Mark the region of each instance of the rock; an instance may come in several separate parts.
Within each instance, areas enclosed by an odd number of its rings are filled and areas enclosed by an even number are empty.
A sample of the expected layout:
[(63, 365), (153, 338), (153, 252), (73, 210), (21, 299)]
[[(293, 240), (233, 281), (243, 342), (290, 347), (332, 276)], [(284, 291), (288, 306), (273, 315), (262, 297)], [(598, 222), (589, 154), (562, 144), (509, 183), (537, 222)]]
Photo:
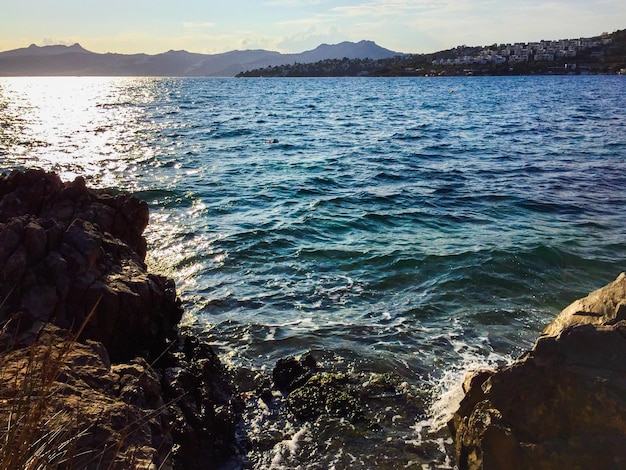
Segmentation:
[[(40, 458), (47, 458), (45, 467), (55, 467), (67, 458), (72, 462), (72, 468), (96, 469), (101, 468), (148, 468), (152, 465), (172, 468), (168, 453), (172, 446), (172, 438), (169, 432), (170, 416), (160, 397), (160, 384), (156, 375), (145, 361), (134, 361), (132, 373), (126, 368), (111, 366), (105, 347), (93, 341), (78, 343), (67, 339), (67, 334), (49, 325), (43, 331), (36, 342), (28, 347), (16, 349), (0, 357), (0, 378), (3, 397), (8, 397), (0, 409), (0, 427), (12, 430), (5, 435), (6, 439), (17, 439), (7, 444), (15, 448), (20, 447), (19, 437), (30, 436), (32, 442), (42, 438), (42, 447), (49, 451)], [(20, 406), (26, 407), (28, 419), (15, 422)]]
[[(409, 438), (415, 432), (416, 422), (426, 418), (426, 407), (431, 395), (421, 386), (408, 384), (404, 376), (392, 373), (382, 374), (370, 371), (356, 371), (332, 353), (323, 358), (324, 371), (319, 367), (307, 381), (286, 395), (275, 388), (270, 391), (265, 385), (267, 377), (256, 377), (250, 380), (252, 374), (245, 372), (241, 378), (248, 393), (242, 394), (247, 404), (242, 420), (253, 432), (247, 436), (246, 449), (254, 468), (361, 468), (445, 467), (446, 457), (439, 448), (439, 443), (417, 444), (417, 439)], [(262, 396), (269, 393), (274, 397), (270, 400)], [(291, 364), (293, 358), (286, 358)]]
[(288, 393), (304, 384), (313, 374), (317, 367), (315, 360), (310, 354), (299, 360), (293, 357), (285, 358), (278, 360), (272, 374), (274, 384), (280, 392)]
[[(31, 409), (19, 409), (35, 424), (31, 443), (43, 436), (60, 437), (63, 449), (57, 450), (56, 443), (43, 440), (41, 458), (72, 456), (71, 468), (147, 468), (198, 469), (215, 468), (239, 455), (235, 429), (241, 410), (239, 396), (210, 345), (178, 329), (182, 311), (173, 280), (147, 272), (145, 262), (146, 242), (142, 234), (148, 222), (147, 204), (131, 196), (87, 188), (83, 178), (64, 184), (56, 174), (33, 170), (0, 176), (0, 389), (2, 398), (16, 396), (30, 380), (45, 377), (44, 399)], [(1, 402), (0, 427), (7, 429), (10, 409)], [(39, 467), (56, 467), (55, 462), (45, 461)], [(24, 461), (7, 468), (24, 468)], [(10, 417), (12, 424), (17, 418), (15, 412)]]
[(190, 335), (182, 334), (171, 347), (172, 354), (162, 360), (170, 365), (162, 369), (161, 381), (169, 411), (175, 418), (172, 430), (175, 442), (180, 445), (173, 451), (173, 459), (176, 467), (188, 470), (211, 468), (219, 462), (224, 462), (239, 452), (237, 441), (235, 437), (237, 420), (243, 406), (227, 376), (225, 370), (210, 345)]
[(177, 324), (183, 313), (171, 280), (147, 273), (144, 261), (146, 246), (142, 233), (148, 223), (148, 209), (145, 203), (129, 195), (109, 193), (88, 189), (83, 178), (77, 178), (73, 183), (63, 183), (55, 174), (32, 170), (0, 177), (0, 294), (6, 311), (23, 311), (34, 320), (51, 323), (63, 328), (79, 329), (86, 319), (91, 318), (83, 330), (83, 338), (96, 340), (104, 344), (113, 360), (126, 360), (138, 355), (154, 358), (159, 356), (167, 346), (167, 339), (175, 337)]
[(316, 419), (320, 416), (346, 418), (353, 423), (364, 419), (366, 405), (361, 399), (357, 386), (347, 374), (337, 373), (318, 373), (312, 377), (304, 384), (293, 391), (289, 394), (287, 404), (289, 410), (299, 419), (306, 421)]
[(45, 230), (38, 224), (34, 222), (30, 222), (24, 229), (24, 243), (26, 251), (29, 255), (27, 262), (32, 264), (42, 257), (46, 253), (47, 238)]
[(556, 336), (569, 326), (584, 324), (603, 325), (610, 325), (626, 319), (626, 273), (621, 273), (616, 280), (606, 286), (591, 293), (587, 296), (574, 302), (564, 309), (546, 328), (542, 334)]
[(616, 281), (567, 307), (546, 329), (533, 348), (510, 365), (493, 371), (480, 371), (467, 377), (464, 386), (465, 396), (449, 424), (455, 443), (457, 463), (460, 469), (499, 469), (626, 468), (626, 321), (620, 320), (626, 295), (624, 273)]

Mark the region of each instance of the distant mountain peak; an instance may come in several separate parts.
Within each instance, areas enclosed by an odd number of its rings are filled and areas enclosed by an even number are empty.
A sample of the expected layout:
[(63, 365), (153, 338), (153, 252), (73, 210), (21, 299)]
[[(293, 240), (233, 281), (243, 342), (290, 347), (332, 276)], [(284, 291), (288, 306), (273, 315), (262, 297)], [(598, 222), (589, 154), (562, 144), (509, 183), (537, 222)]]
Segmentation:
[(294, 63), (311, 63), (328, 59), (370, 59), (374, 60), (388, 58), (399, 54), (381, 47), (372, 41), (362, 40), (357, 43), (346, 41), (335, 45), (323, 44), (312, 50), (296, 54), (282, 54), (274, 51), (258, 50), (234, 51), (212, 55), (192, 53), (184, 50), (170, 50), (157, 55), (137, 54), (99, 54), (88, 51), (79, 44), (38, 46), (33, 44), (28, 47), (0, 53), (0, 75), (99, 75), (166, 76), (233, 76), (245, 70)]
[(309, 61), (314, 62), (318, 60), (329, 59), (340, 59), (346, 57), (350, 59), (357, 58), (382, 59), (391, 57), (402, 54), (382, 47), (378, 45), (373, 41), (369, 40), (362, 40), (357, 42), (344, 41), (334, 45), (323, 43), (313, 50), (304, 52), (298, 55), (304, 57)]
[(69, 53), (89, 53), (89, 51), (85, 49), (78, 43), (75, 43), (71, 45), (49, 45), (39, 46), (35, 44), (31, 44), (26, 48), (18, 49), (2, 53), (16, 56), (19, 55), (31, 56), (50, 55), (57, 55)]

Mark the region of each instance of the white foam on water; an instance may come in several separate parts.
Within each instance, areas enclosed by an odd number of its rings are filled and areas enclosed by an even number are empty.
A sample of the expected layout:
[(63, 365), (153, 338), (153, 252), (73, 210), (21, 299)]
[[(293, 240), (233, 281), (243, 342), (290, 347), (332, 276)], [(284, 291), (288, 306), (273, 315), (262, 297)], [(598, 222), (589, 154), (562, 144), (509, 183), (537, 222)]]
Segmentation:
[(462, 386), (465, 378), (468, 373), (482, 369), (494, 369), (499, 366), (510, 364), (514, 358), (494, 352), (489, 346), (489, 340), (485, 337), (473, 338), (473, 346), (462, 340), (460, 335), (451, 334), (448, 338), (459, 358), (458, 362), (446, 369), (439, 375), (431, 377), (432, 400), (426, 412), (426, 417), (416, 422), (412, 428), (415, 432), (413, 438), (405, 442), (416, 447), (422, 447), (428, 443), (436, 445), (438, 449), (445, 456), (445, 461), (435, 465), (431, 464), (421, 465), (425, 469), (454, 469), (454, 464), (449, 455), (453, 442), (446, 428), (448, 422), (457, 410), (464, 395)]
[(271, 460), (270, 469), (275, 469), (277, 470), (290, 468), (289, 465), (289, 457), (296, 454), (301, 445), (300, 442), (305, 439), (309, 430), (306, 424), (289, 438), (281, 441), (275, 445), (271, 452), (273, 456)]
[(435, 381), (433, 389), (433, 400), (428, 413), (430, 420), (430, 426), (432, 431), (437, 431), (445, 427), (447, 423), (457, 409), (464, 395), (462, 387), (464, 379), (468, 373), (482, 369), (494, 369), (501, 365), (509, 364), (513, 361), (512, 357), (499, 354), (492, 351), (486, 356), (477, 355), (475, 349), (464, 346), (459, 350), (462, 355), (462, 359), (460, 363), (451, 367), (444, 371), (440, 378)]
[(277, 338), (275, 338), (277, 330), (277, 327), (270, 327), (268, 332), (265, 338), (265, 341), (273, 341)]

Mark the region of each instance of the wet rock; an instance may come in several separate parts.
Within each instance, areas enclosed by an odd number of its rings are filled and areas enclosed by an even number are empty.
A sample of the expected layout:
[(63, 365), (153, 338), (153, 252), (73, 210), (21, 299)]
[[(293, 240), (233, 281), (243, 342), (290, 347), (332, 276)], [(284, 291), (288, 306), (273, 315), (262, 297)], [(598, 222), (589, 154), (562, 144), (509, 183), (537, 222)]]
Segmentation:
[(247, 428), (254, 430), (247, 437), (247, 452), (255, 468), (362, 468), (446, 467), (443, 463), (447, 457), (439, 450), (439, 444), (433, 442), (425, 452), (426, 445), (422, 442), (416, 447), (417, 438), (413, 439), (417, 421), (424, 419), (428, 392), (422, 387), (408, 384), (400, 375), (355, 371), (341, 360), (335, 363), (332, 359), (323, 361), (324, 371), (317, 371), (306, 383), (290, 392), (287, 396), (273, 388), (273, 400), (264, 400), (256, 393), (245, 393), (246, 407), (243, 418)]
[(298, 418), (306, 421), (315, 419), (323, 415), (333, 417), (346, 418), (350, 421), (362, 420), (365, 416), (365, 404), (362, 400), (356, 387), (348, 375), (339, 373), (319, 373), (312, 377), (304, 384), (289, 394), (287, 404), (289, 410)]
[(304, 384), (313, 374), (317, 367), (315, 360), (311, 355), (307, 355), (300, 360), (291, 357), (280, 359), (273, 370), (272, 376), (274, 384), (281, 392), (288, 393)]
[(177, 468), (192, 469), (204, 469), (225, 461), (239, 452), (235, 435), (238, 416), (241, 411), (242, 404), (227, 376), (226, 372), (210, 345), (190, 335), (182, 334), (169, 350), (173, 352), (162, 360), (169, 365), (162, 370), (161, 379), (168, 408), (174, 417), (172, 432), (175, 440), (179, 445), (173, 452), (174, 463)]
[(480, 371), (467, 377), (464, 386), (466, 394), (449, 425), (455, 440), (456, 455), (460, 469), (510, 468), (515, 469), (606, 468), (621, 468), (626, 466), (626, 332), (626, 321), (621, 320), (621, 307), (626, 299), (625, 277), (622, 273), (614, 282), (567, 307), (545, 331), (531, 350), (510, 365), (493, 371)]

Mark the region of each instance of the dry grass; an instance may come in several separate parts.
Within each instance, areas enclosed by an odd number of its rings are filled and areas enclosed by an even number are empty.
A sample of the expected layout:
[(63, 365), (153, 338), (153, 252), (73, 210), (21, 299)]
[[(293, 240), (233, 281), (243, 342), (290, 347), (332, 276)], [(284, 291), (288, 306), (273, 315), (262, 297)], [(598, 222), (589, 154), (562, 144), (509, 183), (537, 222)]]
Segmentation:
[[(7, 346), (0, 354), (0, 470), (85, 469), (154, 468), (151, 464), (155, 456), (141, 447), (126, 446), (127, 440), (151, 420), (167, 412), (168, 403), (155, 410), (131, 411), (129, 405), (117, 402), (118, 410), (128, 406), (127, 411), (122, 411), (129, 419), (121, 427), (111, 424), (111, 416), (105, 411), (106, 405), (111, 405), (112, 397), (102, 398), (108, 403), (90, 402), (94, 397), (68, 394), (69, 385), (65, 383), (70, 366), (72, 353), (77, 346), (77, 341), (97, 308), (97, 303), (75, 334), (54, 330), (43, 329), (33, 343), (26, 347)], [(168, 449), (157, 449), (158, 454), (164, 451), (167, 455), (159, 459), (162, 468), (169, 468)], [(93, 419), (94, 407), (100, 415), (90, 421), (85, 419), (85, 406)], [(8, 330), (10, 320), (4, 326), (4, 333)], [(102, 432), (110, 433), (108, 438), (103, 436)]]
[[(61, 392), (64, 384), (57, 380), (66, 366), (70, 355), (83, 331), (96, 311), (99, 300), (76, 333), (63, 332), (61, 337), (42, 328), (32, 345), (24, 348), (15, 348), (10, 344), (0, 355), (0, 431), (0, 470), (18, 470), (71, 469), (78, 466), (73, 464), (79, 461), (82, 469), (87, 462), (91, 468), (108, 468), (101, 465), (106, 449), (89, 449), (86, 453), (78, 443), (92, 432), (86, 424), (80, 424), (76, 406), (59, 407), (59, 399), (54, 397)], [(123, 444), (121, 439), (117, 444), (116, 453)], [(10, 325), (10, 319), (4, 326), (5, 333)]]
[(52, 399), (59, 386), (56, 380), (77, 337), (55, 344), (48, 338), (40, 338), (28, 348), (4, 351), (0, 357), (0, 423), (3, 427), (0, 439), (0, 469), (47, 469), (65, 466), (74, 455), (75, 443), (87, 431), (79, 432), (67, 423), (75, 423), (75, 417), (68, 411), (57, 411), (51, 410)]

